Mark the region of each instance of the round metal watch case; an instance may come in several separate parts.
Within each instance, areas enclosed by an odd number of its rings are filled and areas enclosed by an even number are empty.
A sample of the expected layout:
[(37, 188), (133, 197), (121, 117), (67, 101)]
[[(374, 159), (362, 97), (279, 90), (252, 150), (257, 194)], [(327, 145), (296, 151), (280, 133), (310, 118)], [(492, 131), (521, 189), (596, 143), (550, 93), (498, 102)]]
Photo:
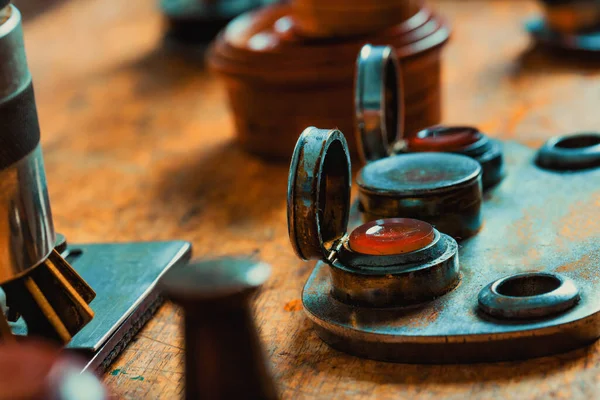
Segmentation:
[[(429, 300), (442, 295), (455, 286), (459, 279), (458, 246), (454, 239), (436, 230), (434, 240), (423, 248), (403, 254), (389, 255), (366, 255), (350, 250), (347, 233), (349, 217), (351, 175), (349, 154), (344, 135), (336, 130), (325, 130), (308, 127), (300, 136), (291, 162), (288, 186), (288, 228), (291, 242), (298, 256), (303, 259), (320, 259), (330, 266), (333, 287), (332, 294), (336, 299), (349, 304), (371, 307), (397, 307)], [(450, 157), (464, 158), (475, 165), (475, 182), (480, 194), (479, 165), (466, 157), (446, 155)]]
[[(486, 190), (495, 186), (502, 180), (504, 173), (504, 164), (502, 147), (500, 143), (496, 140), (491, 139), (476, 128), (468, 126), (445, 126), (441, 125), (425, 129), (417, 133), (417, 138), (421, 139), (425, 139), (429, 137), (440, 137), (462, 133), (469, 133), (479, 138), (474, 142), (458, 148), (454, 148), (446, 150), (441, 150), (470, 157), (479, 162), (482, 168), (482, 189)], [(433, 151), (431, 150), (417, 149), (411, 148), (410, 143), (402, 151), (406, 153), (412, 152)]]
[(394, 156), (379, 160), (366, 165), (358, 174), (357, 182), (359, 187), (359, 206), (365, 222), (377, 219), (399, 217), (419, 219), (430, 223), (440, 231), (457, 239), (467, 238), (477, 233), (482, 226), (482, 214), (481, 210), (482, 198), (481, 167), (478, 162), (468, 157), (449, 153), (414, 153)]
[[(479, 162), (483, 168), (482, 181), (483, 189), (487, 189), (499, 183), (503, 176), (503, 159), (502, 148), (498, 142), (490, 139), (476, 128), (465, 126), (434, 126), (421, 130), (414, 136), (404, 133), (405, 105), (404, 85), (400, 73), (401, 67), (394, 49), (388, 46), (374, 46), (367, 44), (361, 50), (356, 61), (355, 95), (355, 109), (356, 137), (361, 157), (364, 163), (376, 161), (397, 153), (428, 152), (447, 152), (468, 156)], [(464, 141), (465, 137), (473, 140)]]
[(332, 295), (340, 301), (349, 304), (366, 307), (399, 307), (428, 301), (441, 296), (456, 286), (459, 280), (458, 246), (455, 240), (448, 236), (435, 231), (435, 239), (428, 247), (408, 253), (382, 256), (365, 255), (352, 251), (345, 242), (338, 252), (338, 260), (329, 264), (332, 281)]

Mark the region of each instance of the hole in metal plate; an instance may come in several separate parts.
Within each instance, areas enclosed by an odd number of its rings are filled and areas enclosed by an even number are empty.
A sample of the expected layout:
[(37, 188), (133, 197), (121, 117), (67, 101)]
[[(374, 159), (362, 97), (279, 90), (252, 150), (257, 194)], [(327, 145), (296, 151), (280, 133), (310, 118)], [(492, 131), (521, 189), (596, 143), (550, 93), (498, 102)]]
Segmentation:
[(590, 133), (588, 134), (581, 134), (569, 137), (565, 137), (560, 140), (556, 142), (555, 147), (567, 149), (576, 149), (590, 147), (600, 144), (600, 134), (594, 134)]
[(535, 319), (561, 313), (576, 305), (580, 297), (578, 288), (572, 279), (555, 273), (547, 272), (532, 272), (508, 276), (494, 281), (481, 290), (478, 296), (479, 307), (490, 316), (506, 319)]
[(525, 297), (541, 295), (556, 290), (561, 284), (561, 280), (554, 276), (550, 275), (535, 275), (531, 275), (511, 277), (501, 283), (496, 289), (497, 293), (505, 296), (518, 297)]
[(536, 159), (537, 165), (545, 169), (556, 170), (578, 170), (597, 167), (600, 166), (600, 133), (592, 132), (582, 132), (577, 134), (561, 136), (549, 139), (539, 150)]

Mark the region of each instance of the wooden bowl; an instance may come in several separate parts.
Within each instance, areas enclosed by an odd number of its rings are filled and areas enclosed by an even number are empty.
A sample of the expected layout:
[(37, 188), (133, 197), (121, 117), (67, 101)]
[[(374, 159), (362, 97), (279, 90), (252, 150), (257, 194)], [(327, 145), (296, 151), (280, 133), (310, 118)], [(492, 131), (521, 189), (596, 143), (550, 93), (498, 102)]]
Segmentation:
[(346, 133), (352, 153), (356, 153), (354, 138), (354, 87), (355, 63), (359, 50), (366, 43), (391, 45), (396, 48), (401, 62), (406, 96), (406, 120), (405, 129), (408, 136), (426, 127), (439, 123), (441, 118), (440, 89), (441, 49), (448, 39), (449, 31), (444, 22), (428, 9), (422, 9), (406, 21), (372, 35), (356, 38), (334, 39), (311, 39), (299, 35), (289, 5), (275, 5), (238, 17), (217, 37), (208, 54), (209, 65), (224, 79), (230, 105), (234, 115), (238, 141), (246, 150), (266, 158), (288, 160), (299, 134), (308, 126), (339, 129)]

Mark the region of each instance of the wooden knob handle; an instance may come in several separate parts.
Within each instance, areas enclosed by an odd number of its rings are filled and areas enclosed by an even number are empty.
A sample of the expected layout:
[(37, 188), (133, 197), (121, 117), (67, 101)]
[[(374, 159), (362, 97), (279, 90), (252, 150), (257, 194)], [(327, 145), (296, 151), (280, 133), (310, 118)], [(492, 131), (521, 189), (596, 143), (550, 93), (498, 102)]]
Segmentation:
[(186, 399), (277, 399), (275, 387), (268, 371), (257, 330), (253, 320), (250, 304), (250, 297), (269, 276), (270, 268), (266, 264), (245, 259), (222, 258), (195, 263), (171, 270), (162, 278), (161, 285), (167, 296), (182, 307), (184, 311), (186, 394)]

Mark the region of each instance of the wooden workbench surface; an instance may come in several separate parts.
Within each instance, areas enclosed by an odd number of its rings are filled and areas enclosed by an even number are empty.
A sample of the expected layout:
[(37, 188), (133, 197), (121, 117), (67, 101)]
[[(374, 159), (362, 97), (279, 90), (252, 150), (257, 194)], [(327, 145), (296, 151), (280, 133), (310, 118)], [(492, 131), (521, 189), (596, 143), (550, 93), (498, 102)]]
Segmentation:
[[(49, 186), (56, 228), (73, 242), (181, 239), (192, 241), (195, 257), (250, 253), (273, 265), (274, 272), (257, 301), (257, 320), (276, 381), (284, 398), (475, 398), (564, 399), (597, 397), (600, 389), (600, 345), (583, 350), (526, 362), (454, 366), (399, 365), (361, 360), (330, 349), (316, 337), (301, 309), (300, 293), (313, 264), (297, 260), (288, 242), (285, 213), (287, 165), (270, 165), (244, 154), (233, 144), (233, 129), (222, 86), (203, 69), (200, 54), (190, 54), (184, 59), (162, 45), (162, 22), (154, 0), (75, 0), (46, 2), (44, 12), (26, 15), (25, 32), (27, 51), (36, 88)], [(476, 124), (492, 135), (538, 145), (550, 135), (600, 127), (598, 66), (576, 67), (564, 60), (551, 63), (541, 52), (531, 50), (521, 22), (537, 10), (531, 1), (446, 1), (433, 2), (450, 21), (455, 34), (445, 53), (444, 84), (445, 122)], [(172, 398), (182, 394), (182, 342), (179, 311), (166, 304), (108, 370), (103, 380), (119, 398)]]

